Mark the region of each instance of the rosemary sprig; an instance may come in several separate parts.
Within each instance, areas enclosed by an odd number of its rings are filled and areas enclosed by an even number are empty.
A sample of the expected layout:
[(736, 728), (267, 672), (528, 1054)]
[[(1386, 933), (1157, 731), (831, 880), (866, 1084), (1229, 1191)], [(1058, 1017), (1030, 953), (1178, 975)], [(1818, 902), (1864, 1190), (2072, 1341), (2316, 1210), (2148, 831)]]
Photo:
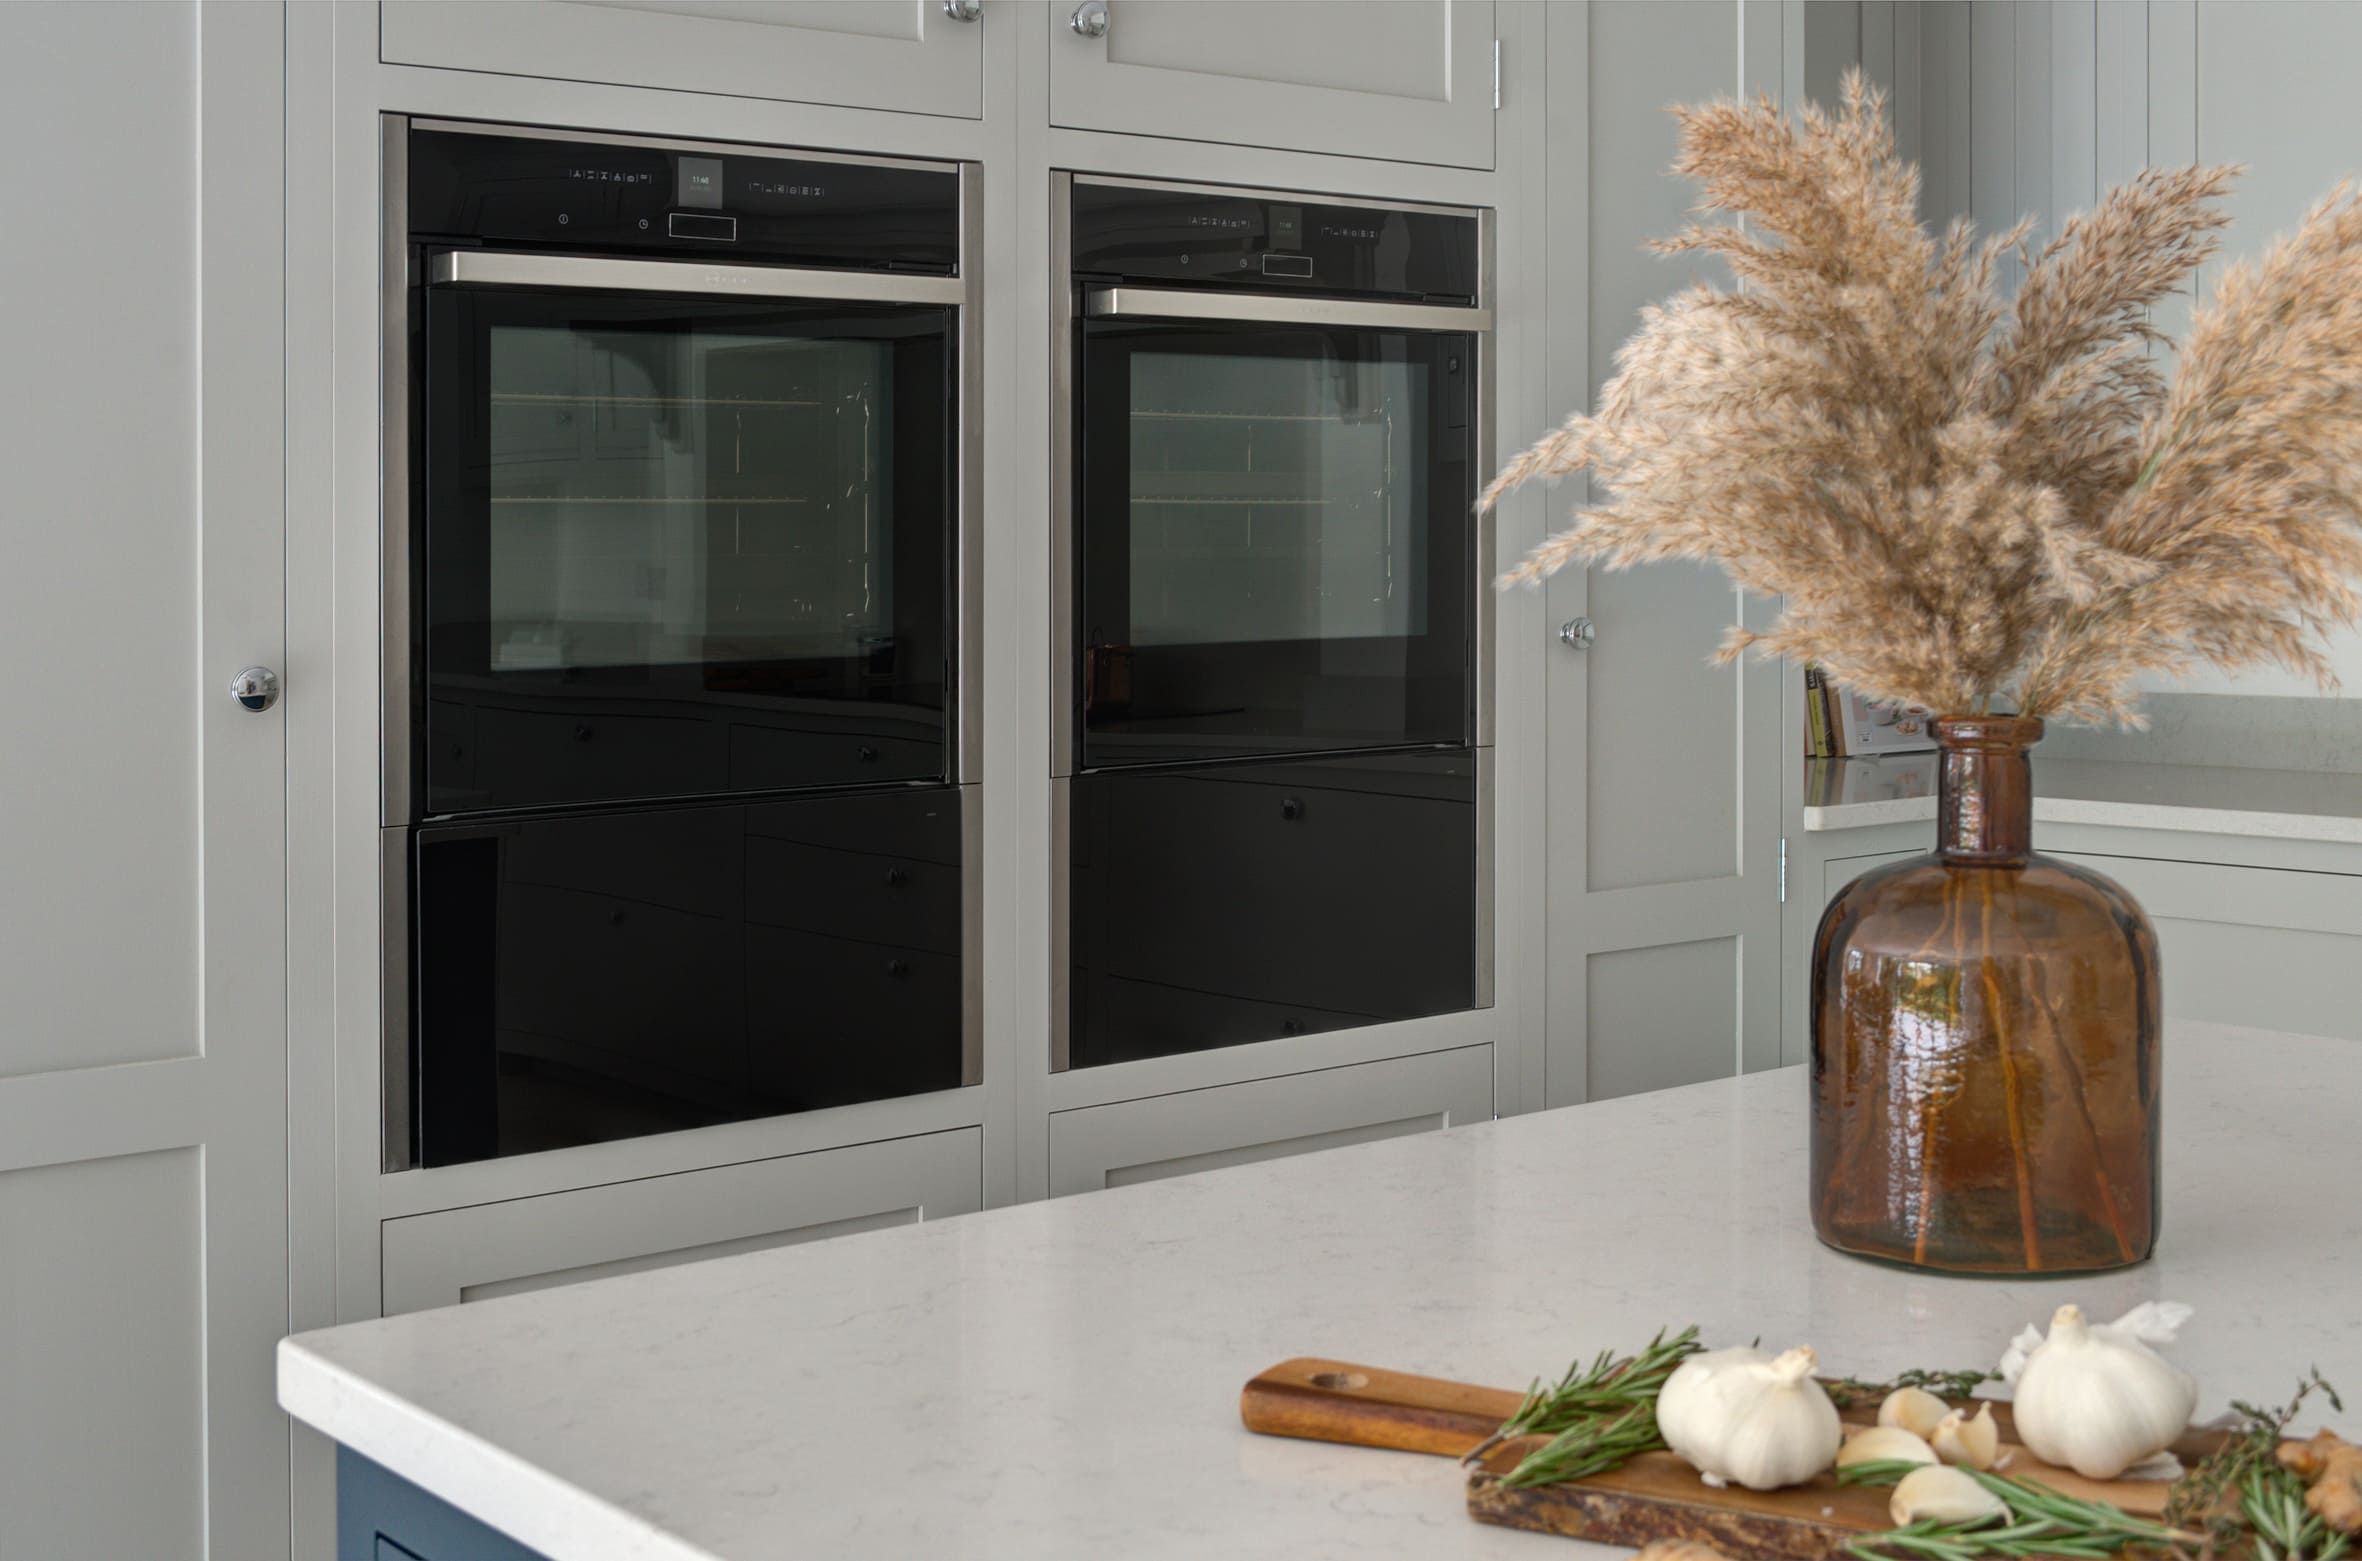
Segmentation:
[[(1694, 1324), (1669, 1338), (1662, 1329), (1645, 1349), (1623, 1359), (1603, 1350), (1587, 1368), (1578, 1359), (1553, 1386), (1536, 1379), (1515, 1414), (1462, 1460), (1472, 1463), (1505, 1440), (1528, 1435), (1551, 1435), (1558, 1439), (1520, 1464), (1517, 1474), (1572, 1433), (1602, 1433), (1636, 1407), (1646, 1409), (1647, 1436), (1655, 1437), (1654, 1403), (1666, 1380), (1683, 1361), (1702, 1350)], [(1625, 1453), (1615, 1461), (1663, 1444), (1653, 1440)], [(1628, 1439), (1633, 1429), (1627, 1425), (1617, 1436)]]
[[(1965, 1523), (1924, 1520), (1892, 1530), (1863, 1535), (1847, 1543), (1847, 1552), (1863, 1561), (1891, 1561), (1897, 1557), (1923, 1558), (1927, 1561), (1977, 1561), (1981, 1558), (2064, 1557), (2085, 1561), (2112, 1556), (2129, 1547), (2161, 1548), (2188, 1545), (2202, 1536), (2135, 1516), (2111, 1504), (2071, 1496), (2035, 1482), (1980, 1471), (1962, 1470), (2006, 1504), (2007, 1518)], [(1890, 1485), (1919, 1465), (1897, 1462), (1855, 1465), (1839, 1474), (1845, 1484)]]
[(2306, 1505), (2306, 1485), (2295, 1473), (2275, 1465), (2251, 1470), (2242, 1483), (2240, 1512), (2255, 1536), (2256, 1561), (2336, 1561), (2351, 1548), (2350, 1537), (2332, 1529)]
[(1884, 1381), (1844, 1378), (1823, 1384), (1833, 1404), (1841, 1410), (1883, 1400), (1896, 1389), (1916, 1386), (1946, 1399), (1964, 1399), (1972, 1396), (1976, 1388), (1985, 1382), (1997, 1379), (1998, 1374), (1988, 1370), (1943, 1371), (1910, 1369)]
[(1665, 1445), (1656, 1425), (1654, 1396), (1610, 1415), (1589, 1417), (1563, 1430), (1548, 1443), (1526, 1455), (1500, 1482), (1511, 1489), (1578, 1480), (1619, 1466), (1640, 1453), (1662, 1449)]

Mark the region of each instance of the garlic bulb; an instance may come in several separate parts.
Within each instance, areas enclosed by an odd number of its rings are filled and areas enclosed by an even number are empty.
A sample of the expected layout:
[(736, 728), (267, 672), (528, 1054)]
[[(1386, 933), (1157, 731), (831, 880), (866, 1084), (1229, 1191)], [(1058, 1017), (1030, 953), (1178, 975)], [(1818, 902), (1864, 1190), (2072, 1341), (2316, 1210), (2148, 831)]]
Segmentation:
[(1898, 1426), (1880, 1426), (1855, 1433), (1845, 1442), (1836, 1459), (1837, 1468), (1846, 1468), (1857, 1464), (1875, 1462), (1906, 1462), (1920, 1464), (1935, 1464), (1939, 1454), (1921, 1437)]
[(1878, 1415), (1878, 1424), (1883, 1427), (1900, 1427), (1923, 1439), (1930, 1437), (1950, 1408), (1944, 1400), (1927, 1390), (1916, 1387), (1902, 1387), (1891, 1392), (1882, 1403)]
[(1812, 1374), (1817, 1359), (1811, 1348), (1794, 1348), (1775, 1358), (1756, 1348), (1743, 1347), (1702, 1353), (1688, 1358), (1666, 1382), (1656, 1405), (1658, 1428), (1669, 1448), (1697, 1468), (1710, 1485), (1734, 1481), (1752, 1490), (1769, 1490), (1805, 1482), (1832, 1466), (1842, 1435), (1838, 1413)]
[(1935, 1454), (1947, 1463), (1985, 1470), (1992, 1469), (1999, 1454), (1998, 1429), (1993, 1418), (1991, 1404), (1981, 1406), (1974, 1419), (1959, 1410), (1950, 1411), (1937, 1426), (1929, 1442)]
[(2142, 1308), (2115, 1324), (2091, 1325), (2077, 1306), (2059, 1306), (2047, 1337), (2026, 1352), (2016, 1380), (2015, 1418), (2019, 1439), (2035, 1457), (2094, 1479), (2111, 1479), (2172, 1443), (2187, 1427), (2198, 1396), (2196, 1380), (2155, 1353), (2141, 1335), (2157, 1336), (2155, 1311), (2144, 1318)]
[(1924, 1520), (1951, 1523), (1972, 1523), (2004, 1517), (2008, 1510), (2006, 1504), (1969, 1474), (1948, 1466), (1932, 1466), (1912, 1471), (1896, 1484), (1890, 1502), (1890, 1516), (1898, 1526)]

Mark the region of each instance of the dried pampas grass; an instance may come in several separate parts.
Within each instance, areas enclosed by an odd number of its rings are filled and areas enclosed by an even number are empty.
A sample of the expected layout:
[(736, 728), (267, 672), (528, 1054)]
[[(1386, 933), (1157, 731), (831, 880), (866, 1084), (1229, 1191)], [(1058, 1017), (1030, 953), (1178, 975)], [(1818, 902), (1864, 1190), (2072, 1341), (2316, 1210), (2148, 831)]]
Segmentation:
[(1746, 223), (1699, 222), (1657, 248), (1720, 255), (1742, 288), (1695, 287), (1645, 311), (1597, 402), (1512, 461), (1483, 494), (1485, 508), (1527, 480), (1590, 471), (1597, 500), (1504, 579), (1533, 582), (1571, 563), (1709, 559), (1784, 609), (1767, 632), (1733, 628), (1723, 647), (1813, 662), (1859, 693), (1954, 714), (2003, 708), (2057, 720), (2138, 722), (2132, 679), (2205, 661), (2228, 667), (2271, 661), (2331, 682), (2321, 635), (2362, 610), (2362, 199), (2341, 187), (2259, 262), (2230, 269), (2190, 329), (2169, 385), (2152, 359), (2149, 311), (2216, 249), (2231, 168), (2149, 169), (2074, 220), (2027, 262), (2014, 302), (2003, 304), (1994, 274), (2026, 229), (1978, 240), (1964, 223), (1934, 238), (1917, 221), (1918, 172), (1898, 157), (1877, 95), (1849, 72), (1841, 111), (1785, 119), (1767, 99), (1677, 110), (1684, 142), (1674, 171), (1700, 181), (1705, 212), (1744, 213)]

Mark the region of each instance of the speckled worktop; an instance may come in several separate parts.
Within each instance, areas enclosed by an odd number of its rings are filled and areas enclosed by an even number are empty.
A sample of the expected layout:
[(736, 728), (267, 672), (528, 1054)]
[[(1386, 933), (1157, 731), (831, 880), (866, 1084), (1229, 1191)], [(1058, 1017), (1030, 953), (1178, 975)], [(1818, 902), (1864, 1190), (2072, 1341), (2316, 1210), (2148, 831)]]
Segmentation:
[[(2035, 821), (2168, 829), (2330, 842), (2362, 842), (2362, 775), (2193, 764), (2037, 757), (2034, 764)], [(1811, 832), (1934, 819), (1935, 756), (1932, 752), (1865, 759), (1808, 761), (1804, 827)]]
[(280, 1399), (297, 1418), (557, 1558), (1075, 1558), (1523, 1557), (1571, 1556), (1567, 1541), (1480, 1527), (1463, 1516), (1460, 1474), (1448, 1460), (1255, 1438), (1236, 1423), (1238, 1387), (1262, 1366), (1313, 1353), (1505, 1386), (1692, 1320), (1714, 1341), (1813, 1342), (1833, 1370), (1866, 1374), (1986, 1362), (2017, 1328), (2071, 1298), (2106, 1316), (2153, 1296), (2197, 1306), (2176, 1353), (2203, 1381), (2202, 1416), (2236, 1396), (2276, 1399), (2310, 1363), (2362, 1387), (2362, 1138), (2352, 1132), (2362, 1046), (2184, 1023), (2168, 1036), (2165, 1238), (2152, 1264), (2110, 1277), (2039, 1283), (1934, 1279), (1846, 1259), (1815, 1244), (1806, 1215), (1804, 1078), (1793, 1069), (327, 1330), (281, 1344)]

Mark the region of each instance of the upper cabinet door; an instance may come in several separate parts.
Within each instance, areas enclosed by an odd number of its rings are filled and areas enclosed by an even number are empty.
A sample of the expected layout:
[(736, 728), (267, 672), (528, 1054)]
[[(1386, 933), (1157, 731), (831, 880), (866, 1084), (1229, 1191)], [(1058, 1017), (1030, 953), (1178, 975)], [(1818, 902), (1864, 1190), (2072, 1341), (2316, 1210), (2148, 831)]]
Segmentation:
[(1494, 8), (1489, 0), (1400, 0), (1374, 5), (1355, 0), (1053, 0), (1055, 18), (1050, 45), (1051, 120), (1057, 126), (1486, 169), (1494, 166)]
[(381, 10), (381, 58), (387, 62), (973, 118), (982, 113), (980, 20), (961, 20), (939, 0), (504, 0), (387, 0)]

